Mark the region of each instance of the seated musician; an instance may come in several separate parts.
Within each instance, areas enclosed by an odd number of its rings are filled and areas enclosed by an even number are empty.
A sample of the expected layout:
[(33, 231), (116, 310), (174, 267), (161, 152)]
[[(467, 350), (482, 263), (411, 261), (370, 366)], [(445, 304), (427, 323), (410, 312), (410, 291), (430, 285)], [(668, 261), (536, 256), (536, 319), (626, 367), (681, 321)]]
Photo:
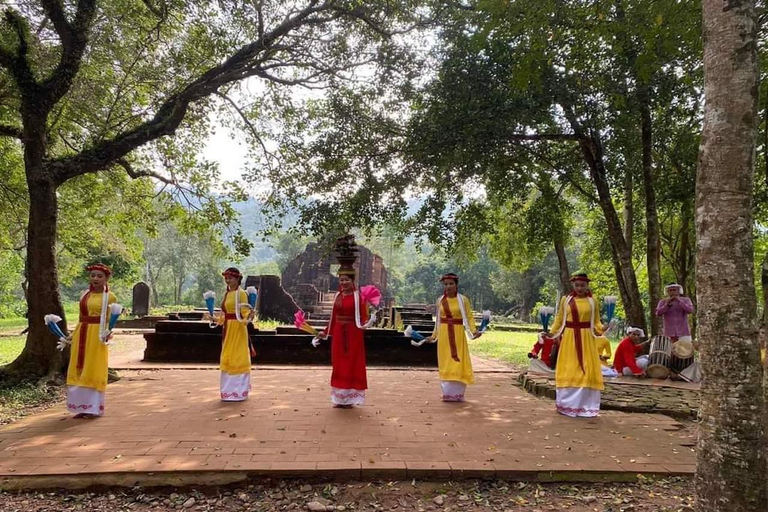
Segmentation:
[(536, 343), (528, 354), (528, 358), (531, 359), (530, 369), (534, 371), (543, 371), (547, 372), (554, 371), (556, 363), (556, 343), (555, 338), (548, 336), (541, 332)]
[(615, 352), (613, 367), (619, 375), (642, 377), (648, 364), (648, 356), (638, 356), (643, 350), (641, 340), (644, 336), (644, 330), (634, 327), (628, 327), (626, 331), (627, 335), (620, 343)]

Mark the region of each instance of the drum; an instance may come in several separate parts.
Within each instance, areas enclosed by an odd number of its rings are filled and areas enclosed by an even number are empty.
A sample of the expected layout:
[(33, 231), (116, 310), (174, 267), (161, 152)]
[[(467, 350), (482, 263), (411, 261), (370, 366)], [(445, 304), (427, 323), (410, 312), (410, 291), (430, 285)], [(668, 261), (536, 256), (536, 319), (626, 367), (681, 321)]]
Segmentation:
[(656, 336), (651, 339), (650, 349), (646, 371), (649, 377), (656, 379), (665, 379), (669, 376), (672, 357), (672, 344), (670, 339), (665, 336)]
[(678, 341), (672, 345), (672, 349), (671, 370), (676, 373), (679, 373), (690, 366), (694, 361), (694, 348), (692, 342), (688, 341)]

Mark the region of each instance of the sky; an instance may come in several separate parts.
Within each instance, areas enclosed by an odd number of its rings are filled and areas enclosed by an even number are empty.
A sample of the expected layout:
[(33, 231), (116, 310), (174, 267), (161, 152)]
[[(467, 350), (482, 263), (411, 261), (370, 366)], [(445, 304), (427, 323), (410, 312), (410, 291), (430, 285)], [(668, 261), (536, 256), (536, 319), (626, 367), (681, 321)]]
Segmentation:
[(248, 155), (248, 148), (241, 134), (232, 132), (229, 128), (219, 126), (214, 135), (209, 138), (200, 155), (207, 160), (218, 163), (219, 169), (221, 173), (221, 179), (228, 181), (240, 181), (242, 175), (245, 169)]

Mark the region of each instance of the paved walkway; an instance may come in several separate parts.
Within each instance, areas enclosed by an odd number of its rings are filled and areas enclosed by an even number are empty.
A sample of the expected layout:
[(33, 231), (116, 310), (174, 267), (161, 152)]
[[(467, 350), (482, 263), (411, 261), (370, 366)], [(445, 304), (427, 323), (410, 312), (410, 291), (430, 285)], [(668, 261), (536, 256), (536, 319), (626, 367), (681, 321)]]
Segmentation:
[(451, 404), (439, 402), (437, 372), (370, 370), (367, 405), (351, 410), (332, 409), (329, 403), (329, 370), (294, 369), (254, 370), (252, 398), (243, 403), (221, 403), (218, 398), (218, 371), (208, 370), (147, 370), (128, 372), (123, 380), (108, 387), (105, 417), (92, 420), (75, 420), (60, 406), (0, 428), (0, 487), (7, 489), (32, 486), (106, 484), (219, 482), (254, 475), (385, 479), (485, 477), (573, 481), (634, 476), (638, 473), (692, 474), (695, 461), (690, 434), (670, 417), (605, 411), (597, 420), (571, 419), (556, 414), (551, 400), (540, 399), (515, 386), (514, 375), (500, 372), (478, 373), (476, 385), (470, 388), (467, 403)]

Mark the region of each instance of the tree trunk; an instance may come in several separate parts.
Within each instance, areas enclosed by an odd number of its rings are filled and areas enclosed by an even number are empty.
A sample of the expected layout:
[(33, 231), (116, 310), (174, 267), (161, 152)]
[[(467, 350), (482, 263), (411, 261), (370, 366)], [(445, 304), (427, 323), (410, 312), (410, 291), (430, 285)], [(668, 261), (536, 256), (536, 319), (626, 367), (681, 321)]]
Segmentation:
[(583, 155), (589, 166), (591, 178), (598, 193), (598, 202), (606, 222), (609, 239), (612, 247), (611, 255), (620, 295), (628, 320), (631, 325), (646, 329), (645, 313), (641, 298), (632, 260), (632, 255), (626, 243), (619, 218), (612, 200), (600, 142), (596, 136), (579, 140)]
[[(690, 228), (693, 212), (689, 201), (684, 201), (681, 207), (681, 213), (682, 221), (679, 251), (676, 278), (676, 282), (682, 285), (686, 294), (690, 298), (696, 310), (697, 302), (691, 274), (692, 268), (692, 262)], [(698, 320), (695, 314), (690, 326), (692, 338), (696, 339)]]
[(764, 406), (754, 283), (752, 202), (758, 101), (757, 22), (754, 0), (735, 1), (705, 0), (703, 4), (704, 43), (705, 108), (697, 177), (695, 216), (697, 232), (696, 276), (702, 373), (701, 401), (696, 484), (697, 512), (762, 512), (767, 510), (763, 412)]
[(626, 244), (630, 253), (633, 251), (634, 225), (634, 214), (633, 191), (633, 177), (631, 169), (627, 168), (624, 183), (624, 236)]
[(768, 250), (763, 259), (761, 267), (761, 277), (762, 299), (762, 303), (763, 309), (760, 328), (760, 342), (761, 348), (765, 348), (768, 340)]
[[(644, 85), (639, 88), (638, 94), (641, 116), (641, 129), (643, 184), (645, 196), (646, 230), (646, 252), (649, 286), (650, 308), (654, 309), (660, 300), (662, 284), (661, 279), (661, 253), (660, 228), (658, 220), (652, 163), (652, 123), (648, 85)], [(651, 331), (654, 335), (660, 333), (661, 318), (651, 314)]]
[[(10, 380), (33, 380), (62, 371), (64, 367), (64, 356), (56, 349), (57, 341), (44, 324), (44, 315), (49, 314), (56, 314), (64, 319), (61, 326), (66, 333), (66, 321), (60, 297), (57, 270), (56, 247), (58, 207), (55, 184), (42, 180), (27, 179), (30, 199), (28, 234), (28, 245), (26, 266), (28, 274), (29, 292), (27, 299), (29, 329), (25, 346), (19, 357), (3, 369), (5, 376)], [(28, 170), (27, 175), (40, 175), (42, 172)]]
[(565, 95), (558, 100), (563, 108), (565, 116), (578, 140), (582, 155), (589, 169), (591, 180), (597, 192), (597, 200), (605, 219), (609, 238), (612, 247), (611, 256), (621, 299), (630, 324), (646, 330), (645, 313), (641, 298), (632, 260), (632, 255), (628, 248), (624, 235), (619, 217), (612, 200), (604, 159), (604, 153), (598, 133), (593, 131), (587, 133), (577, 118), (569, 101)]
[(562, 295), (568, 294), (571, 290), (570, 278), (571, 276), (567, 259), (564, 245), (561, 239), (558, 238), (554, 240), (554, 248), (558, 259), (559, 271), (559, 275)]

